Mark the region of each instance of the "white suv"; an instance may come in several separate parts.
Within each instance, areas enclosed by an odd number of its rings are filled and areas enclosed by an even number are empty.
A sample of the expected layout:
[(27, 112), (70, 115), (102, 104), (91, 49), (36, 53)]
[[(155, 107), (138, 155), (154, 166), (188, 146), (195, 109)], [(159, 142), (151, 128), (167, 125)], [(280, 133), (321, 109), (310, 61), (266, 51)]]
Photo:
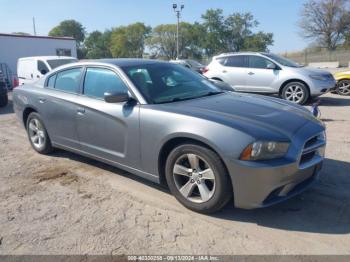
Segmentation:
[(335, 87), (336, 82), (332, 74), (326, 71), (312, 68), (304, 67), (290, 60), (272, 53), (249, 53), (232, 53), (215, 56), (212, 61), (204, 71), (204, 75), (209, 78), (226, 82), (236, 91), (257, 93), (278, 94), (283, 98), (292, 102), (300, 104), (304, 104), (310, 97), (315, 97), (326, 93)]

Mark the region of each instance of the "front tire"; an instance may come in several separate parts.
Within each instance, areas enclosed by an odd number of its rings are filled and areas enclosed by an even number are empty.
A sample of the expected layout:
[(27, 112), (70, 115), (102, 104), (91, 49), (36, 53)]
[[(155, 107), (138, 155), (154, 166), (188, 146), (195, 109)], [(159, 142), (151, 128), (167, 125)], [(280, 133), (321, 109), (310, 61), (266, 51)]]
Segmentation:
[(283, 99), (292, 102), (302, 105), (306, 103), (309, 99), (310, 95), (309, 91), (305, 84), (301, 82), (291, 82), (289, 83), (283, 87), (281, 95)]
[(29, 140), (34, 150), (41, 154), (49, 154), (53, 150), (49, 136), (42, 120), (39, 114), (35, 112), (33, 112), (29, 114), (26, 125), (26, 128)]
[(336, 92), (338, 94), (344, 96), (349, 96), (350, 94), (350, 80), (348, 79), (344, 80), (342, 80), (337, 83)]
[(165, 171), (167, 183), (170, 190), (177, 200), (186, 207), (194, 211), (202, 213), (212, 213), (217, 211), (224, 207), (232, 197), (232, 186), (225, 167), (219, 156), (211, 150), (202, 146), (194, 144), (185, 144), (177, 147), (170, 153), (167, 159)]

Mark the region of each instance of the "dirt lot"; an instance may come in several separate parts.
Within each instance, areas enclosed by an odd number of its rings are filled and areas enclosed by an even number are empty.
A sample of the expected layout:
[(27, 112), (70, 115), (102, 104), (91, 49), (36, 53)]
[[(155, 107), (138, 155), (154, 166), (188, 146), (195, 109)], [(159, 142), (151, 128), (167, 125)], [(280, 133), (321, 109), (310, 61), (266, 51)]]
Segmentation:
[(322, 98), (322, 116), (327, 126), (328, 144), (322, 177), (315, 186), (299, 196), (281, 204), (268, 208), (250, 211), (234, 209), (230, 205), (221, 212), (211, 216), (196, 214), (182, 207), (166, 190), (118, 169), (67, 152), (59, 151), (50, 156), (43, 156), (36, 153), (31, 149), (24, 130), (15, 117), (11, 105), (4, 109), (0, 109), (0, 254), (253, 254), (350, 254), (350, 99), (334, 95), (327, 95)]

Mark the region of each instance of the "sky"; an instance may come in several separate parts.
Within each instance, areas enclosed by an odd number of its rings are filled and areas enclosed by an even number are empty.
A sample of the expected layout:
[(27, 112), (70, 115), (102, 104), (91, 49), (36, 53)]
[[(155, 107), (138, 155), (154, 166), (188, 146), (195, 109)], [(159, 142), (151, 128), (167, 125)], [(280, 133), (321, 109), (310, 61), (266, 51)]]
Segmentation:
[(125, 25), (136, 22), (142, 22), (150, 26), (155, 26), (163, 23), (176, 23), (176, 17), (172, 8), (173, 3), (182, 4), (186, 5), (182, 13), (182, 20), (188, 22), (201, 21), (201, 16), (208, 8), (220, 8), (224, 10), (224, 14), (226, 15), (236, 12), (251, 12), (255, 18), (260, 24), (256, 30), (260, 30), (274, 33), (274, 44), (269, 50), (276, 52), (297, 51), (302, 49), (309, 44), (301, 38), (298, 23), (302, 6), (305, 0), (142, 0), (60, 0), (56, 1), (40, 0), (0, 0), (0, 33), (23, 32), (33, 33), (32, 17), (35, 17), (37, 35), (47, 35), (49, 31), (63, 20), (68, 19), (74, 19), (83, 24), (87, 32), (109, 29), (116, 26)]

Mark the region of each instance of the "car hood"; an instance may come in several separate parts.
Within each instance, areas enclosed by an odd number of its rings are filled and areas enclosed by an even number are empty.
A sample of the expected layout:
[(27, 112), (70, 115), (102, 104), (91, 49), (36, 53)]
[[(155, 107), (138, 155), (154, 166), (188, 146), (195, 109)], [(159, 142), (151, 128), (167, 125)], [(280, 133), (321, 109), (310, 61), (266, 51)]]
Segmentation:
[(320, 122), (312, 116), (311, 112), (302, 107), (280, 99), (258, 95), (244, 94), (240, 94), (227, 92), (219, 95), (165, 104), (162, 105), (163, 110), (198, 117), (233, 127), (250, 134), (255, 137), (266, 137), (271, 131), (281, 139), (286, 137), (290, 138), (294, 135), (296, 131), (307, 123), (311, 121), (320, 126)]
[(300, 67), (302, 68), (298, 68), (298, 70), (301, 70), (304, 74), (309, 75), (331, 75), (331, 73), (325, 70), (315, 68), (311, 67)]
[(337, 79), (344, 77), (350, 77), (350, 71), (345, 71), (341, 72), (338, 72), (334, 73), (334, 77)]

